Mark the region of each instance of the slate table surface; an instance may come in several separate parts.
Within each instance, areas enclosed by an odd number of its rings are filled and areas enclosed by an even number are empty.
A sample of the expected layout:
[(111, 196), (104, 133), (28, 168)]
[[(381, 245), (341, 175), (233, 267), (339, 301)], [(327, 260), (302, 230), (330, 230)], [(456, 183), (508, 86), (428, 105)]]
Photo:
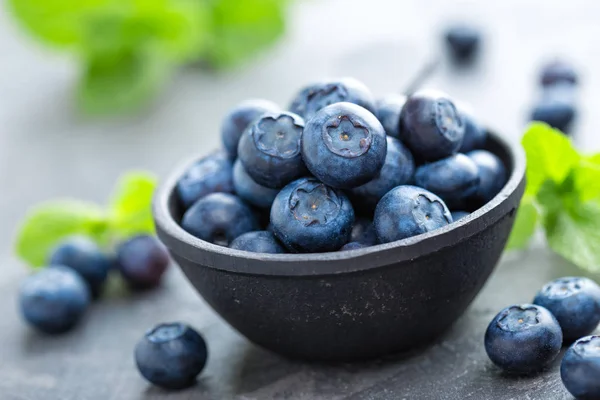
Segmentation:
[[(74, 331), (61, 337), (45, 337), (30, 330), (19, 318), (15, 301), (19, 283), (28, 271), (11, 253), (15, 227), (31, 205), (55, 197), (75, 197), (103, 203), (120, 172), (132, 168), (151, 169), (164, 178), (180, 160), (205, 153), (218, 145), (220, 117), (235, 103), (249, 97), (265, 97), (285, 105), (301, 84), (327, 76), (354, 76), (364, 81), (378, 95), (403, 89), (425, 61), (443, 54), (439, 35), (449, 21), (469, 21), (481, 27), (486, 34), (481, 58), (472, 69), (460, 70), (444, 62), (429, 84), (473, 105), (482, 120), (515, 143), (521, 135), (530, 105), (539, 95), (535, 77), (540, 63), (556, 55), (568, 57), (582, 70), (576, 143), (587, 149), (600, 149), (600, 123), (595, 116), (600, 90), (599, 26), (597, 20), (600, 4), (581, 0), (565, 2), (508, 0), (499, 2), (428, 0), (421, 1), (353, 0), (297, 1), (290, 11), (289, 33), (274, 49), (241, 68), (215, 74), (191, 68), (182, 69), (155, 102), (139, 114), (108, 119), (86, 118), (77, 113), (72, 96), (78, 73), (72, 59), (39, 46), (14, 25), (6, 8), (0, 8), (0, 262), (0, 399), (14, 400), (257, 399), (498, 399), (571, 399), (560, 383), (557, 365), (539, 376), (516, 379), (504, 376), (487, 360), (482, 344), (485, 327), (496, 312), (511, 303), (530, 301), (536, 290), (549, 279), (580, 272), (545, 248), (542, 237), (527, 251), (505, 255), (489, 281), (467, 312), (444, 337), (423, 352), (361, 364), (313, 365), (283, 359), (253, 345), (237, 333), (205, 304), (176, 267), (171, 268), (162, 287), (151, 293), (129, 295), (113, 281), (104, 300), (93, 305), (84, 322)], [(140, 378), (134, 366), (132, 348), (143, 332), (157, 322), (183, 320), (198, 328), (207, 338), (211, 358), (196, 387), (172, 394), (152, 387)]]

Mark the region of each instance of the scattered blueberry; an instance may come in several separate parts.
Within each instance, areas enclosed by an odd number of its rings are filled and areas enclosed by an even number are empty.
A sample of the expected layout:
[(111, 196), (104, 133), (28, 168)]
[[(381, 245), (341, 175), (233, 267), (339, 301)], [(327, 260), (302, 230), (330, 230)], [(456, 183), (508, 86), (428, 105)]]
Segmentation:
[(464, 154), (456, 154), (447, 158), (428, 164), (423, 165), (418, 168), (415, 173), (415, 184), (436, 194), (451, 208), (459, 208), (465, 205), (467, 199), (478, 192), (480, 180), (477, 166), (473, 160)]
[(177, 184), (176, 188), (179, 198), (186, 209), (190, 207), (194, 202), (208, 194), (218, 192), (233, 193), (232, 163), (223, 152), (216, 152), (205, 157), (193, 164), (180, 179)]
[(568, 134), (576, 115), (575, 105), (569, 101), (561, 101), (554, 98), (544, 97), (534, 108), (531, 115), (531, 121), (537, 121), (546, 123), (552, 127)]
[(400, 138), (400, 115), (403, 107), (406, 101), (406, 96), (399, 94), (390, 94), (377, 101), (376, 106), (377, 111), (376, 115), (383, 126), (387, 135), (396, 138)]
[(34, 327), (46, 333), (62, 333), (72, 328), (79, 321), (90, 302), (90, 295), (89, 288), (79, 274), (70, 268), (63, 266), (54, 266), (50, 268), (46, 268), (25, 279), (20, 288), (19, 301), (21, 311), (26, 321)]
[(469, 215), (471, 213), (464, 211), (451, 211), (451, 217), (452, 215), (453, 222), (455, 222)]
[(201, 335), (192, 328), (181, 323), (159, 324), (149, 331), (145, 335), (136, 345), (134, 354), (137, 367), (144, 378), (155, 385), (169, 389), (181, 389), (193, 385), (198, 375), (203, 369), (206, 363), (208, 351), (205, 341)]
[(379, 173), (370, 181), (362, 185), (351, 190), (350, 194), (354, 205), (373, 210), (381, 198), (394, 187), (410, 183), (413, 177), (415, 170), (415, 165), (413, 157), (409, 150), (398, 140), (388, 136), (387, 138), (387, 152), (384, 164)]
[(256, 99), (250, 99), (239, 104), (226, 115), (222, 123), (221, 132), (221, 136), (224, 147), (228, 155), (231, 159), (235, 159), (237, 156), (238, 142), (248, 125), (265, 113), (270, 112), (276, 112), (280, 109), (276, 104), (268, 100)]
[(600, 399), (600, 336), (587, 336), (576, 341), (566, 352), (563, 358), (560, 369), (562, 382), (566, 388), (576, 399), (585, 400), (595, 400)]
[(555, 317), (544, 307), (528, 304), (510, 306), (498, 313), (488, 326), (485, 336), (485, 349), (492, 362), (507, 372), (523, 374), (535, 372), (545, 367), (556, 358), (560, 351), (563, 339), (561, 329)]
[(378, 243), (377, 235), (376, 234), (374, 225), (371, 220), (363, 217), (357, 217), (352, 229), (350, 238), (350, 242), (357, 242), (369, 246), (374, 245)]
[(335, 251), (348, 242), (354, 220), (354, 212), (349, 200), (343, 192), (327, 186), (313, 178), (301, 178), (285, 187), (276, 197), (271, 210), (271, 221), (275, 235), (291, 252), (322, 252)]
[(415, 93), (408, 98), (402, 110), (400, 120), (400, 138), (409, 148), (416, 158), (428, 161), (434, 161), (452, 155), (458, 151), (463, 141), (465, 127), (463, 119), (448, 96), (440, 92), (428, 90), (423, 90)]
[(475, 150), (466, 154), (477, 166), (479, 178), (479, 185), (476, 192), (473, 196), (479, 204), (484, 204), (490, 201), (500, 192), (507, 180), (507, 174), (506, 169), (503, 163), (497, 156), (486, 150)]
[(267, 113), (252, 123), (240, 139), (238, 150), (238, 156), (246, 171), (256, 183), (269, 188), (281, 188), (292, 181), (308, 174), (301, 155), (301, 139), (305, 121), (297, 115), (287, 112), (279, 113)]
[(543, 66), (540, 75), (540, 84), (545, 87), (557, 84), (558, 83), (566, 83), (570, 85), (576, 85), (578, 81), (577, 73), (573, 66), (565, 61), (555, 60)]
[(392, 242), (434, 230), (447, 225), (452, 222), (452, 217), (447, 207), (439, 197), (425, 189), (414, 186), (406, 185), (394, 188), (384, 196), (376, 207), (374, 219), (374, 223), (378, 239), (382, 243)]
[(458, 151), (465, 153), (477, 149), (483, 148), (486, 142), (488, 133), (486, 129), (482, 126), (479, 123), (475, 118), (470, 108), (463, 104), (457, 103), (457, 109), (462, 117), (464, 125), (464, 135), (462, 144)]
[(357, 242), (350, 242), (341, 247), (339, 251), (343, 251), (359, 249), (367, 247), (365, 244)]
[(229, 248), (258, 253), (269, 253), (273, 254), (282, 253), (286, 253), (285, 249), (274, 236), (272, 232), (266, 231), (254, 231), (243, 234), (235, 239), (234, 239)]
[(302, 138), (302, 156), (308, 168), (312, 174), (327, 185), (337, 188), (348, 189), (359, 186), (368, 182), (376, 176), (383, 166), (387, 151), (387, 144), (385, 132), (382, 125), (373, 114), (364, 108), (350, 103), (337, 103), (326, 107), (317, 112), (314, 117), (307, 121)]
[(243, 201), (234, 195), (222, 193), (213, 193), (199, 200), (183, 215), (181, 226), (187, 231), (198, 238), (218, 245), (227, 246), (237, 237), (244, 233), (259, 230), (259, 224), (251, 208), (246, 205)]
[(169, 264), (170, 260), (168, 252), (162, 243), (158, 239), (153, 236), (145, 235), (140, 235), (131, 238), (120, 244), (117, 249), (117, 267), (123, 277), (130, 287), (138, 289), (145, 289), (155, 287), (160, 283), (161, 279)]
[(71, 268), (81, 275), (88, 285), (93, 296), (99, 295), (106, 280), (112, 265), (111, 259), (106, 255), (103, 252), (95, 242), (88, 238), (83, 236), (75, 236), (67, 239), (57, 245), (51, 252), (48, 262), (49, 265), (63, 265)]
[(472, 59), (476, 54), (479, 48), (481, 41), (481, 33), (475, 28), (468, 25), (457, 25), (448, 29), (445, 34), (445, 39), (451, 53), (455, 60), (460, 61), (467, 61)]
[(600, 322), (600, 287), (590, 279), (582, 277), (565, 277), (557, 279), (546, 284), (535, 296), (534, 303), (546, 308), (555, 316), (561, 327), (565, 341), (571, 341), (590, 334), (594, 331)]
[(234, 163), (233, 174), (233, 182), (236, 194), (242, 199), (253, 206), (263, 209), (269, 209), (275, 197), (279, 191), (278, 189), (272, 189), (258, 184), (249, 176), (239, 159)]
[(290, 111), (303, 117), (307, 120), (316, 114), (321, 109), (334, 103), (345, 102), (356, 104), (372, 112), (376, 110), (373, 96), (367, 87), (359, 81), (353, 78), (343, 78), (335, 80), (320, 82), (309, 85), (301, 90), (297, 95), (290, 106)]

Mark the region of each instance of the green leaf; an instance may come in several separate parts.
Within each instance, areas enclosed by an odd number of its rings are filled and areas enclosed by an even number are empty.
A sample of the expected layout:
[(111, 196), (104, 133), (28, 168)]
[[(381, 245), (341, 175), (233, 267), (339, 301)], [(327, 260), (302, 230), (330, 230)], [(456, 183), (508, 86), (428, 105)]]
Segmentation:
[(522, 139), (522, 143), (526, 153), (527, 161), (527, 173), (526, 171), (527, 184), (526, 193), (532, 195), (536, 195), (544, 182), (549, 180), (560, 183), (564, 180), (579, 160), (579, 156), (577, 152), (573, 147), (570, 141), (565, 135), (545, 124), (544, 123), (532, 123)]
[(114, 194), (110, 205), (111, 223), (111, 228), (114, 236), (122, 238), (138, 234), (154, 234), (154, 224), (152, 216), (152, 201), (154, 192), (157, 184), (157, 180), (155, 176), (146, 172), (129, 172), (121, 177), (116, 186)]
[(510, 237), (507, 245), (507, 249), (521, 249), (526, 247), (536, 230), (538, 218), (538, 212), (532, 196), (525, 195), (521, 201)]
[(102, 209), (94, 204), (73, 200), (59, 200), (40, 204), (30, 210), (18, 232), (15, 245), (16, 254), (32, 266), (37, 267), (44, 265), (46, 261), (50, 250), (61, 240), (69, 236), (78, 234), (87, 235), (101, 244), (104, 242), (107, 228), (106, 217)]

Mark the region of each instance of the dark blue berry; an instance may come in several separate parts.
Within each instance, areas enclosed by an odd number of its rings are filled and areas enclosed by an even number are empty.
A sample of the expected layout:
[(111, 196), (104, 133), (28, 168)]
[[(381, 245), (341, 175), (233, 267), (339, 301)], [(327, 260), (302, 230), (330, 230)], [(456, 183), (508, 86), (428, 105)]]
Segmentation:
[(262, 209), (270, 209), (272, 203), (279, 190), (266, 187), (255, 182), (245, 170), (239, 159), (234, 163), (233, 174), (233, 180), (235, 191), (238, 196), (249, 204)]
[(57, 245), (51, 252), (48, 262), (49, 265), (63, 265), (71, 268), (81, 275), (88, 285), (93, 296), (99, 295), (106, 280), (109, 272), (112, 266), (112, 261), (99, 247), (95, 242), (88, 238), (83, 236), (75, 236), (67, 239)]
[(556, 129), (568, 134), (576, 117), (574, 88), (563, 84), (556, 84), (546, 89), (538, 103), (534, 107), (531, 114), (531, 120), (546, 123)]
[(381, 198), (394, 187), (410, 183), (413, 177), (415, 170), (415, 165), (413, 157), (409, 150), (398, 140), (388, 136), (387, 138), (387, 152), (384, 164), (379, 173), (370, 181), (362, 185), (351, 190), (350, 194), (354, 205), (373, 210)]
[(525, 304), (509, 306), (498, 313), (488, 326), (485, 336), (485, 349), (492, 362), (507, 372), (523, 374), (535, 372), (543, 368), (549, 364), (556, 358), (560, 351), (563, 339), (561, 329), (555, 317), (546, 309), (536, 305)]
[(474, 193), (473, 198), (480, 204), (484, 204), (488, 202), (498, 194), (506, 182), (507, 178), (506, 168), (501, 160), (497, 156), (486, 150), (475, 150), (466, 154), (477, 166), (479, 178), (479, 184), (476, 192)]
[(446, 205), (438, 196), (422, 188), (408, 185), (395, 187), (384, 196), (376, 207), (374, 219), (375, 228), (379, 242), (384, 243), (396, 241), (431, 231), (442, 227), (452, 222), (452, 217)]
[(224, 152), (216, 152), (205, 157), (193, 164), (180, 179), (177, 184), (176, 188), (180, 201), (187, 210), (194, 202), (208, 194), (218, 192), (233, 193), (232, 163)]
[(353, 103), (365, 108), (374, 113), (376, 109), (373, 96), (367, 87), (359, 81), (353, 78), (342, 78), (335, 80), (320, 82), (309, 85), (301, 90), (296, 96), (290, 106), (290, 111), (303, 117), (307, 120), (315, 114), (321, 109), (334, 103), (345, 102)]
[(231, 159), (235, 159), (237, 156), (238, 142), (246, 128), (255, 120), (267, 112), (276, 112), (280, 109), (276, 104), (268, 100), (256, 99), (249, 99), (239, 104), (230, 111), (225, 117), (222, 122), (221, 131), (221, 136), (224, 147), (228, 155)]
[(451, 211), (451, 217), (452, 215), (453, 222), (455, 222), (469, 215), (471, 213), (464, 211)]
[(582, 277), (563, 277), (550, 282), (543, 287), (535, 296), (534, 303), (546, 308), (555, 316), (561, 327), (565, 341), (571, 341), (584, 336), (588, 335), (594, 331), (600, 322), (600, 287), (590, 279)]
[(473, 115), (471, 110), (464, 104), (456, 103), (457, 109), (463, 119), (464, 127), (464, 135), (462, 144), (458, 152), (465, 153), (476, 149), (480, 149), (484, 147), (488, 136), (487, 130), (481, 125)]
[(477, 54), (481, 41), (481, 33), (474, 27), (464, 24), (451, 27), (445, 32), (445, 39), (449, 49), (453, 57), (456, 61), (467, 61), (472, 59)]
[(387, 151), (386, 135), (382, 125), (373, 114), (364, 108), (350, 103), (336, 103), (320, 110), (314, 117), (307, 121), (302, 140), (302, 156), (308, 168), (312, 174), (327, 185), (337, 188), (349, 189), (366, 183), (373, 179), (380, 171), (384, 163)]
[(396, 138), (400, 138), (400, 115), (403, 107), (406, 101), (406, 96), (399, 94), (389, 94), (376, 102), (376, 115), (383, 126), (387, 135)]
[(237, 237), (244, 233), (259, 230), (259, 225), (256, 217), (251, 208), (244, 203), (241, 199), (231, 194), (219, 193), (213, 193), (197, 201), (183, 216), (181, 224), (184, 229), (198, 238), (218, 245), (227, 246)]
[(576, 341), (566, 352), (563, 358), (560, 369), (562, 382), (568, 391), (578, 400), (600, 400), (600, 336), (587, 336)]
[(473, 160), (464, 154), (456, 154), (447, 158), (428, 164), (423, 165), (418, 168), (415, 173), (415, 184), (436, 194), (451, 208), (459, 208), (463, 206), (468, 198), (476, 194), (479, 187), (480, 180), (477, 166)]
[(129, 239), (119, 245), (117, 249), (117, 267), (123, 277), (130, 287), (137, 289), (145, 289), (154, 287), (158, 285), (170, 262), (170, 258), (167, 250), (158, 239), (153, 236), (145, 235), (140, 235)]
[(206, 343), (200, 334), (190, 327), (181, 323), (159, 324), (149, 331), (145, 335), (136, 345), (134, 354), (137, 367), (143, 377), (153, 384), (168, 389), (181, 389), (193, 385), (198, 375), (203, 369), (206, 363), (208, 353)]
[(363, 217), (356, 218), (356, 219), (352, 229), (350, 238), (350, 242), (357, 242), (369, 246), (376, 245), (378, 241), (375, 230), (374, 225), (371, 220)]
[(281, 188), (292, 181), (308, 174), (301, 155), (301, 139), (305, 121), (297, 115), (287, 112), (279, 113), (269, 113), (265, 114), (250, 125), (240, 140), (238, 150), (238, 156), (246, 171), (256, 183), (269, 188)]
[(555, 60), (543, 66), (540, 73), (540, 84), (545, 87), (563, 83), (563, 84), (576, 85), (578, 81), (577, 73), (573, 66), (565, 61)]
[(354, 220), (354, 212), (349, 200), (344, 193), (328, 186), (313, 178), (301, 178), (285, 187), (276, 197), (271, 210), (271, 221), (275, 236), (292, 252), (321, 252), (336, 251), (348, 241)]
[(285, 249), (270, 231), (255, 231), (243, 234), (235, 239), (231, 244), (229, 248), (258, 253), (269, 253), (273, 254), (282, 253), (286, 253)]
[(428, 161), (434, 161), (451, 155), (457, 152), (462, 144), (464, 133), (464, 120), (448, 96), (440, 92), (428, 90), (423, 90), (415, 93), (408, 98), (402, 110), (401, 115), (400, 139), (408, 146), (416, 158)]
[(70, 268), (56, 265), (50, 268), (46, 268), (25, 279), (20, 288), (19, 301), (22, 314), (26, 321), (34, 327), (46, 333), (61, 333), (67, 331), (77, 324), (90, 302), (90, 295), (89, 288), (79, 274)]
[(364, 248), (368, 246), (364, 244), (357, 242), (350, 242), (341, 247), (339, 251), (341, 251), (354, 250)]

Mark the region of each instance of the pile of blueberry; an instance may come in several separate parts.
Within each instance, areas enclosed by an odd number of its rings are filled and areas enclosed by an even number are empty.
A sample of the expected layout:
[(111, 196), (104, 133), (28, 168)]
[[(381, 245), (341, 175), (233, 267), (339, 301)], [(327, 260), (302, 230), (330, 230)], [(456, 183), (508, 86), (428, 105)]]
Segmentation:
[(502, 188), (507, 178), (505, 166), (497, 156), (485, 150), (487, 132), (464, 105), (456, 103), (443, 93), (430, 90), (421, 90), (407, 97), (395, 93), (376, 101), (366, 86), (352, 77), (311, 84), (298, 92), (286, 111), (266, 100), (248, 100), (238, 105), (225, 117), (222, 127), (222, 139), (225, 150), (211, 154), (191, 166), (178, 183), (177, 190), (183, 210), (182, 227), (194, 236), (214, 244), (252, 252), (273, 253), (309, 253), (356, 249), (403, 239), (443, 227), (466, 215), (492, 199)]
[(109, 256), (92, 240), (83, 236), (71, 237), (58, 244), (48, 257), (48, 266), (25, 279), (20, 288), (19, 301), (22, 314), (27, 322), (42, 332), (51, 333), (62, 333), (74, 327), (84, 314), (92, 299), (100, 296), (110, 271), (116, 269), (132, 289), (147, 289), (157, 286), (170, 261), (168, 253), (164, 246), (153, 236), (141, 235), (130, 238), (119, 245), (114, 256)]
[(600, 399), (600, 336), (589, 336), (597, 327), (600, 322), (600, 286), (588, 278), (578, 277), (565, 277), (549, 282), (537, 293), (532, 304), (513, 305), (502, 310), (491, 322), (485, 334), (485, 347), (488, 355), (492, 362), (507, 372), (521, 374), (528, 374), (536, 372), (549, 365), (558, 355), (562, 346), (573, 343), (565, 353), (560, 370), (563, 383), (569, 392), (578, 399)]

